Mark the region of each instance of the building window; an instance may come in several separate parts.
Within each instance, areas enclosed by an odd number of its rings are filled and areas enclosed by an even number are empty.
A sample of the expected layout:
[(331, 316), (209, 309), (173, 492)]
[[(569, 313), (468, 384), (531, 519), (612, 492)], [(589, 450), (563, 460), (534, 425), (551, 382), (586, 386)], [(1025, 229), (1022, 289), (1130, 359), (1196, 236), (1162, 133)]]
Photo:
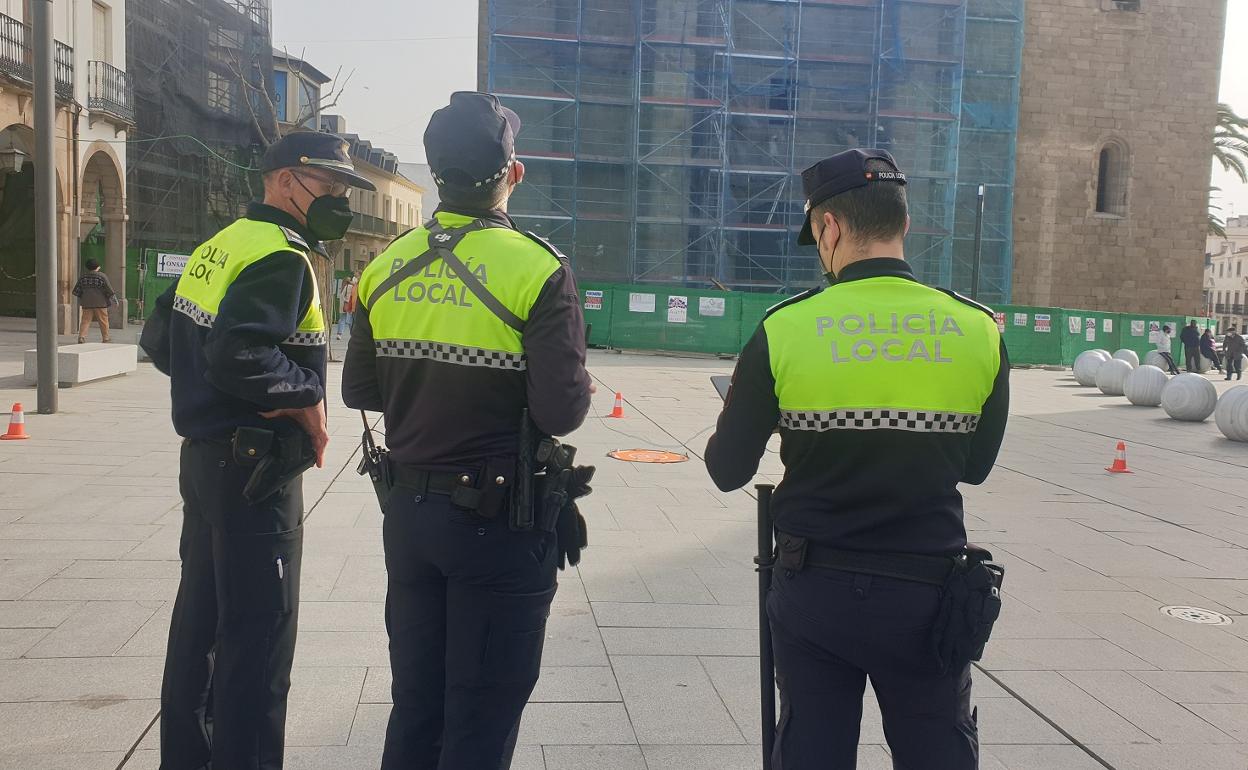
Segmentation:
[(94, 60), (110, 63), (112, 62), (112, 49), (111, 8), (99, 2), (92, 2), (93, 14), (93, 44), (94, 48), (93, 55)]
[(1110, 142), (1103, 147), (1099, 154), (1096, 196), (1096, 212), (1120, 216), (1126, 215), (1127, 160), (1126, 148), (1117, 142)]
[(1219, 278), (1224, 277), (1224, 269), (1225, 263), (1221, 261), (1218, 266), (1218, 272)]
[(1242, 260), (1237, 262), (1236, 267), (1236, 276), (1238, 277), (1242, 275)]
[(1141, 11), (1141, 0), (1102, 0), (1102, 9), (1108, 11), (1130, 11), (1137, 12)]

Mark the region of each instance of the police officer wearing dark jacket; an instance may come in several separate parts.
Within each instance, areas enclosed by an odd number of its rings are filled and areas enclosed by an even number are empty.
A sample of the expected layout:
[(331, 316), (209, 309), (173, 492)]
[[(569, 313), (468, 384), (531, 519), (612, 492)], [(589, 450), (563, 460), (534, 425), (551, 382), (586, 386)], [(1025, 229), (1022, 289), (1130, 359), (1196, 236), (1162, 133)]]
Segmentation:
[(161, 699), (161, 770), (274, 770), (282, 767), (287, 695), (296, 634), (303, 505), (300, 472), (310, 463), (321, 464), (327, 439), (325, 422), (326, 332), (312, 261), (326, 257), (320, 241), (341, 238), (351, 220), (348, 197), (351, 187), (376, 188), (353, 170), (346, 143), (331, 134), (300, 132), (276, 141), (263, 156), (264, 202), (251, 204), (245, 215), (195, 250), (177, 284), (160, 298), (140, 342), (160, 370), (170, 376), (174, 427), (182, 438), (180, 485), (184, 503), (180, 550), (182, 575), (171, 623)]
[[(396, 485), (384, 501), (384, 544), (388, 577), (386, 624), (390, 639), (393, 703), (381, 766), (387, 770), (492, 770), (509, 767), (522, 709), (538, 679), (546, 619), (556, 588), (557, 541), (553, 533), (510, 527), (508, 509), (516, 484), (522, 412), (527, 407), (539, 432), (566, 435), (580, 425), (589, 409), (591, 386), (585, 366), (585, 332), (577, 291), (567, 259), (535, 236), (521, 232), (506, 213), (507, 198), (525, 174), (513, 147), (521, 121), (490, 94), (459, 92), (433, 116), (423, 140), (442, 203), (428, 224), (401, 236), (363, 272), (343, 377), (343, 399), (350, 407), (383, 412)], [(412, 262), (421, 269), (398, 274)]]
[(973, 302), (919, 283), (903, 257), (902, 242), (909, 225), (903, 175), (886, 151), (853, 149), (818, 163), (802, 174), (809, 214), (798, 243), (816, 244), (830, 287), (805, 293), (772, 309), (741, 354), (727, 401), (706, 451), (707, 468), (719, 489), (736, 489), (752, 479), (772, 432), (779, 429), (785, 474), (771, 505), (780, 559), (767, 603), (773, 634), (781, 707), (773, 760), (775, 770), (836, 770), (855, 767), (864, 685), (870, 677), (882, 710), (885, 731), (896, 767), (959, 770), (977, 768), (977, 729), (970, 706), (970, 660), (941, 665), (933, 636), (942, 603), (942, 586), (967, 543), (958, 483), (982, 484), (993, 466), (1005, 428), (1008, 403), (1008, 361), (991, 313)]

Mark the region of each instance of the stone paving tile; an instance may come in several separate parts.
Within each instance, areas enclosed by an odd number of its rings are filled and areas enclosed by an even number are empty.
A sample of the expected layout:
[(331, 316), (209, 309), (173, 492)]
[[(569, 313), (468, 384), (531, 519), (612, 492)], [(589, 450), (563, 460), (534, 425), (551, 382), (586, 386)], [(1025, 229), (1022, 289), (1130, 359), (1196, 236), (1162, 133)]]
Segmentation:
[[(675, 746), (642, 745), (641, 749), (645, 758), (647, 770), (756, 770), (762, 764), (759, 749), (755, 746), (738, 746), (690, 745)], [(871, 766), (860, 762), (858, 766), (864, 770)]]
[[(1053, 671), (1008, 671), (997, 674), (1003, 682), (1051, 719), (1062, 726), (1079, 741), (1087, 742), (1090, 738), (1113, 743), (1150, 743), (1150, 736), (1068, 679)], [(986, 711), (980, 713), (980, 720), (992, 719), (993, 713)]]
[(602, 628), (601, 633), (603, 642), (610, 656), (627, 655), (720, 655), (734, 656), (751, 655), (757, 648), (758, 633), (753, 631), (731, 629), (677, 628)]
[(600, 628), (619, 627), (757, 629), (758, 609), (751, 605), (728, 606), (695, 604), (691, 605), (635, 603), (593, 602), (594, 615)]
[(548, 745), (543, 747), (545, 770), (651, 770), (647, 765), (640, 746), (566, 746)]
[(389, 665), (388, 639), (384, 631), (301, 631), (298, 636), (295, 657), (295, 666), (365, 667)]
[[(1185, 704), (1186, 708), (1223, 732), (1239, 743), (1248, 743), (1248, 704)], [(1199, 739), (1199, 734), (1192, 734), (1188, 740)]]
[(169, 600), (177, 596), (178, 578), (146, 578), (90, 579), (54, 577), (46, 581), (28, 594), (26, 598), (52, 600)]
[(1092, 744), (1087, 747), (1104, 759), (1116, 770), (1168, 770), (1172, 768), (1198, 768), (1202, 770), (1242, 770), (1248, 766), (1248, 748), (1242, 745), (1234, 746), (1190, 744), (1182, 745), (1138, 745)]
[(1103, 766), (1078, 747), (1045, 745), (1036, 746), (1020, 745), (995, 745), (981, 747), (981, 770), (1103, 770)]
[(1207, 703), (1248, 704), (1248, 672), (1215, 673), (1154, 671), (1134, 671), (1129, 674), (1175, 702), (1184, 703)]
[(163, 667), (163, 658), (64, 658), (0, 660), (0, 702), (140, 699), (158, 693)]
[(980, 740), (982, 745), (1011, 744), (1067, 744), (1066, 738), (1017, 700), (1001, 698), (993, 701), (990, 707), (979, 711), (978, 720)]
[[(1185, 708), (1163, 696), (1126, 672), (1118, 671), (1078, 671), (1063, 673), (1064, 677), (1146, 733), (1160, 743), (1231, 743), (1237, 741), (1210, 722), (1192, 714), (1192, 707)], [(1095, 740), (1108, 740), (1098, 735)]]
[(108, 656), (115, 654), (150, 620), (162, 605), (156, 601), (91, 601), (83, 605), (42, 639), (38, 644), (26, 653), (28, 658)]
[(50, 632), (46, 628), (19, 628), (17, 629), (0, 629), (0, 661), (20, 658)]
[(699, 660), (694, 657), (657, 657), (612, 655), (612, 665), (628, 710), (628, 714), (639, 741), (644, 744), (727, 744), (743, 743), (744, 739)]
[(302, 600), (299, 609), (299, 631), (366, 631), (385, 632), (384, 603), (380, 602), (348, 601), (310, 601)]
[(117, 700), (113, 701), (50, 701), (27, 703), (0, 703), (0, 745), (12, 754), (42, 754), (128, 751), (136, 739), (156, 715), (159, 705), (158, 700)]
[(1159, 669), (1182, 671), (1207, 671), (1230, 670), (1228, 665), (1170, 637), (1153, 628), (1123, 614), (1089, 614), (1065, 613), (1064, 617), (1089, 629), (1101, 637)]
[(96, 579), (180, 579), (181, 571), (180, 561), (174, 559), (167, 561), (135, 561), (77, 560), (57, 574), (58, 578)]
[[(619, 702), (623, 701), (614, 671), (608, 667), (543, 666), (538, 683), (529, 702)], [(558, 662), (552, 659), (546, 660), (550, 663)]]
[(555, 604), (548, 619), (544, 647), (543, 660), (549, 663), (567, 666), (608, 666), (608, 659), (601, 635), (588, 606), (576, 604), (566, 605)]
[(993, 671), (1022, 670), (1042, 671), (1055, 670), (1098, 670), (1110, 668), (1125, 670), (1149, 670), (1155, 667), (1109, 642), (1099, 639), (996, 639), (988, 646), (984, 659), (984, 667)]
[(623, 703), (539, 703), (529, 705), (524, 712), (518, 741), (519, 745), (536, 745), (557, 744), (561, 745), (636, 744), (637, 740)]
[(83, 606), (82, 602), (70, 601), (0, 601), (0, 628), (54, 628), (63, 622), (77, 610)]
[[(16, 755), (0, 752), (0, 770), (115, 770), (125, 755), (124, 752), (100, 752), (39, 755)], [(126, 770), (138, 767), (131, 762), (126, 764)]]
[(286, 746), (345, 746), (349, 739), (366, 673), (366, 668), (299, 667), (292, 670), (287, 723)]
[(151, 617), (115, 654), (125, 656), (154, 656), (163, 657), (166, 650), (174, 603), (170, 601), (163, 604)]

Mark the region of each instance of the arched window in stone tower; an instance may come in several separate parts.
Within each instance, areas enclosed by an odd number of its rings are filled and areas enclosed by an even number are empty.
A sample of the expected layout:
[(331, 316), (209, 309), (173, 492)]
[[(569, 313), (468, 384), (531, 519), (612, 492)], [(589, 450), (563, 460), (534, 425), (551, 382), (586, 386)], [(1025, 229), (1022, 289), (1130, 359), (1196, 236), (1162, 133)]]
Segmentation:
[(1096, 212), (1120, 216), (1126, 215), (1127, 183), (1129, 177), (1128, 168), (1128, 155), (1126, 147), (1117, 141), (1110, 141), (1101, 149), (1098, 159), (1096, 187)]

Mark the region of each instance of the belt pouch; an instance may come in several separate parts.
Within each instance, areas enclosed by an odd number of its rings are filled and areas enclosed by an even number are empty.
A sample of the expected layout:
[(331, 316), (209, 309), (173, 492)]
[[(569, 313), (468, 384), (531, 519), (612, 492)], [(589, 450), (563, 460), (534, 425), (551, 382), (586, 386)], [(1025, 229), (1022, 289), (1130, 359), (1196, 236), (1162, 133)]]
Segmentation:
[(778, 531), (776, 536), (778, 557), (778, 566), (784, 569), (799, 572), (805, 567), (808, 540), (804, 538)]

